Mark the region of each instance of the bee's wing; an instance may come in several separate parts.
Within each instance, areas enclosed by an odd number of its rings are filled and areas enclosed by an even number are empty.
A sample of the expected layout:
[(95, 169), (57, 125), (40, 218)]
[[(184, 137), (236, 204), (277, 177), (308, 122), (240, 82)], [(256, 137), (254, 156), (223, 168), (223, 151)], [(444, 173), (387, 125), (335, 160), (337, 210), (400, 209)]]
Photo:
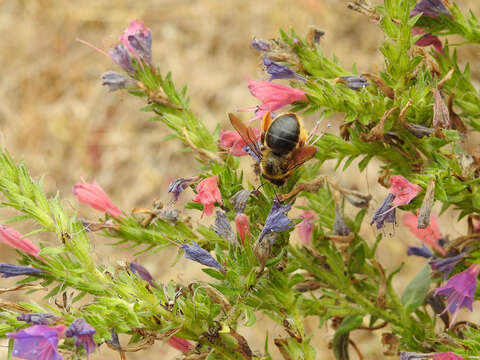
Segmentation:
[(240, 119), (233, 114), (229, 112), (229, 118), (232, 125), (245, 142), (256, 156), (257, 156), (259, 160), (262, 159), (262, 153), (259, 147), (254, 133), (252, 128), (247, 127)]
[(312, 158), (315, 154), (317, 150), (317, 148), (312, 146), (301, 146), (303, 147), (296, 148), (292, 153), (291, 157), (288, 161), (287, 166), (287, 171), (289, 171), (293, 170)]

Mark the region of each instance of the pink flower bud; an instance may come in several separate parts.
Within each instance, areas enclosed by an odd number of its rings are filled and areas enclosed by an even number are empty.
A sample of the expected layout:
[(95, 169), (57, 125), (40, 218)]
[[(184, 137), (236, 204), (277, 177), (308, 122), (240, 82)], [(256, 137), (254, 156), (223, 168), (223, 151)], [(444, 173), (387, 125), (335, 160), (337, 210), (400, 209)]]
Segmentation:
[(300, 216), (301, 217), (305, 219), (302, 222), (297, 225), (297, 229), (300, 239), (303, 244), (310, 244), (312, 241), (314, 226), (312, 222), (314, 220), (315, 216), (315, 212), (311, 210), (304, 210)]
[(168, 345), (180, 351), (185, 354), (187, 354), (193, 349), (193, 345), (187, 340), (179, 337), (172, 336), (167, 342)]
[(445, 250), (439, 245), (438, 240), (442, 238), (437, 222), (437, 218), (432, 215), (430, 218), (430, 224), (426, 228), (422, 229), (418, 229), (418, 217), (412, 213), (408, 213), (403, 216), (403, 221), (404, 225), (408, 227), (411, 233), (423, 242), (431, 246), (444, 256), (445, 256)]
[(202, 215), (207, 214), (205, 215), (210, 216), (213, 212), (215, 202), (222, 203), (221, 195), (218, 186), (218, 180), (216, 176), (212, 176), (214, 177), (207, 178), (201, 181), (196, 187), (197, 194), (193, 200), (195, 202), (199, 202), (204, 205), (204, 209)]
[(248, 218), (244, 213), (240, 213), (236, 215), (235, 219), (236, 229), (238, 234), (239, 234), (242, 244), (246, 243), (245, 242), (245, 237), (247, 232), (249, 232), (249, 227)]
[(116, 218), (125, 217), (121, 211), (114, 205), (108, 196), (105, 192), (96, 182), (88, 183), (84, 181), (83, 183), (78, 183), (74, 185), (73, 189), (73, 193), (77, 198), (78, 202), (84, 203), (99, 211), (105, 212)]
[(38, 254), (40, 250), (37, 246), (32, 243), (28, 238), (24, 238), (23, 235), (15, 230), (2, 225), (0, 227), (0, 242), (4, 243), (16, 249), (33, 256), (37, 258), (41, 258)]

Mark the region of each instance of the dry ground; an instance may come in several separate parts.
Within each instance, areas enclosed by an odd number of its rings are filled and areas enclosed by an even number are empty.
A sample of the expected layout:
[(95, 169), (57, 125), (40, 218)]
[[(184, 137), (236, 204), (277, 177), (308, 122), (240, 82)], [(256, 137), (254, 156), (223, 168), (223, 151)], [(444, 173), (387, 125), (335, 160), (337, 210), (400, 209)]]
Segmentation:
[[(179, 144), (159, 140), (168, 133), (166, 127), (159, 123), (147, 122), (147, 115), (138, 111), (143, 103), (120, 92), (110, 93), (100, 85), (100, 75), (107, 69), (116, 69), (108, 59), (74, 40), (80, 38), (103, 47), (111, 45), (132, 19), (142, 19), (152, 31), (154, 59), (164, 71), (171, 71), (178, 85), (188, 84), (193, 107), (212, 130), (217, 123), (227, 127), (225, 114), (229, 111), (257, 104), (247, 91), (245, 77), (266, 78), (259, 67), (260, 57), (248, 47), (252, 37), (271, 38), (278, 36), (278, 28), (295, 28), (298, 33), (305, 33), (311, 24), (326, 30), (322, 46), (327, 54), (336, 54), (347, 69), (355, 62), (361, 72), (372, 72), (382, 67), (380, 54), (377, 50), (382, 38), (375, 25), (356, 13), (348, 11), (344, 0), (275, 0), (267, 1), (237, 0), (226, 1), (206, 0), (156, 0), (132, 1), (84, 0), (80, 3), (49, 0), (2, 0), (0, 4), (0, 28), (4, 36), (0, 45), (0, 145), (6, 147), (16, 159), (23, 157), (34, 175), (45, 175), (46, 189), (52, 194), (58, 189), (73, 211), (78, 211), (85, 216), (94, 216), (86, 207), (79, 206), (71, 193), (71, 186), (82, 177), (95, 180), (104, 187), (120, 208), (148, 207), (154, 198), (168, 199), (166, 192), (167, 184), (175, 177), (193, 175), (195, 164), (190, 154), (179, 153)], [(185, 283), (199, 274), (199, 266), (183, 260), (172, 268), (170, 261), (172, 252), (167, 251), (137, 258), (161, 281), (172, 279)], [(385, 241), (381, 250), (388, 269), (402, 261), (406, 245), (416, 242), (404, 229), (398, 229), (392, 238)], [(368, 176), (358, 178), (353, 167), (349, 172), (337, 176), (342, 185), (372, 191), (378, 201), (382, 196), (375, 191), (375, 168), (369, 169)], [(332, 359), (327, 346), (332, 334), (331, 329), (317, 329), (317, 322), (308, 320), (307, 326), (319, 350), (318, 359)], [(102, 245), (103, 238), (98, 237), (94, 240), (99, 261), (113, 264), (119, 259), (133, 260), (132, 252), (111, 249)], [(283, 332), (279, 326), (270, 323), (262, 328), (241, 329), (255, 349), (262, 350), (264, 333), (268, 329), (271, 338)], [(378, 358), (380, 332), (373, 334), (362, 333), (357, 336), (358, 345), (368, 360)], [(130, 359), (172, 359), (179, 354), (159, 342), (148, 351), (127, 356)], [(477, 47), (470, 47), (460, 55), (471, 63), (474, 78), (480, 77)], [(463, 224), (450, 224), (447, 217), (441, 224), (443, 231), (456, 235), (464, 230)], [(405, 282), (419, 268), (421, 261), (408, 258), (404, 276)], [(92, 359), (115, 359), (119, 356), (103, 346)], [(480, 15), (480, 5), (476, 0), (458, 1), (464, 11), (470, 6)], [(3, 247), (2, 262), (15, 254)], [(367, 236), (375, 235), (369, 227), (364, 230)], [(28, 223), (22, 230), (32, 230)], [(268, 320), (260, 317), (262, 324)], [(399, 288), (406, 286), (400, 281)]]

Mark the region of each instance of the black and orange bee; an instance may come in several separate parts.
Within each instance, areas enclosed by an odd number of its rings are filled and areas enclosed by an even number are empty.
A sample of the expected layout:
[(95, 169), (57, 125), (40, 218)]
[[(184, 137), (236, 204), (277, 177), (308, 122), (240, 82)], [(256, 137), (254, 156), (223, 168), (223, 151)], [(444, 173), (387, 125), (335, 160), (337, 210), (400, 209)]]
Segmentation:
[(272, 121), (270, 112), (267, 112), (263, 118), (261, 124), (261, 134), (260, 145), (257, 141), (252, 128), (247, 127), (241, 120), (231, 113), (229, 115), (230, 121), (232, 125), (248, 146), (253, 154), (257, 157), (259, 161), (260, 171), (263, 177), (273, 184), (279, 186), (283, 185), (294, 170), (313, 157), (317, 150), (315, 147), (306, 145), (307, 141), (307, 133), (304, 129), (300, 118), (294, 113), (286, 113), (278, 115)]

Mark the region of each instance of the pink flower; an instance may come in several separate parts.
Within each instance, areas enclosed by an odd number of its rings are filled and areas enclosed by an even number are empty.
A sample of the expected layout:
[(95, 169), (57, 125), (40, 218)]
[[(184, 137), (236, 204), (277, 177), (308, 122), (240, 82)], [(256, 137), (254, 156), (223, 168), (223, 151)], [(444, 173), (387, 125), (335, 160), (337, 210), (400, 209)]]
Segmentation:
[[(234, 156), (242, 156), (247, 155), (247, 152), (243, 149), (246, 145), (245, 141), (241, 137), (236, 131), (230, 131), (222, 130), (220, 133), (220, 147), (227, 150)], [(261, 130), (254, 127), (253, 131), (257, 140), (260, 139)]]
[(9, 228), (6, 226), (0, 225), (0, 242), (4, 243), (16, 249), (26, 253), (40, 259), (42, 258), (39, 255), (40, 249), (31, 242), (28, 238), (24, 238), (22, 234), (13, 229)]
[(307, 101), (306, 92), (302, 90), (293, 88), (283, 85), (266, 81), (253, 81), (248, 79), (249, 84), (248, 87), (252, 95), (256, 97), (262, 101), (262, 104), (258, 107), (247, 109), (245, 110), (255, 110), (256, 114), (255, 118), (261, 118), (267, 111), (273, 112), (284, 106), (296, 101)]
[(194, 347), (193, 346), (188, 340), (181, 338), (173, 336), (167, 341), (168, 345), (184, 353), (184, 354), (188, 354)]
[(408, 213), (403, 216), (403, 221), (404, 225), (408, 227), (411, 233), (423, 242), (431, 246), (444, 256), (445, 256), (445, 250), (439, 245), (438, 240), (442, 238), (437, 222), (437, 218), (433, 214), (430, 218), (430, 225), (423, 229), (418, 229), (418, 217), (412, 213)]
[(215, 202), (222, 203), (221, 195), (218, 186), (218, 180), (216, 176), (212, 176), (214, 177), (207, 178), (201, 181), (196, 187), (197, 194), (193, 200), (195, 202), (199, 202), (204, 205), (204, 209), (202, 215), (205, 214), (209, 217), (213, 212)]
[(84, 203), (99, 211), (105, 212), (116, 218), (124, 217), (123, 213), (114, 205), (108, 196), (105, 192), (96, 182), (88, 183), (84, 181), (83, 183), (78, 183), (74, 185), (73, 189), (73, 193), (77, 198), (78, 202)]
[(433, 360), (464, 360), (464, 357), (455, 354), (450, 352), (446, 352), (448, 353), (438, 353), (434, 356)]
[(416, 41), (415, 45), (419, 46), (424, 47), (432, 45), (438, 53), (439, 53), (443, 54), (444, 52), (442, 44), (439, 38), (436, 36), (432, 34), (428, 33), (424, 33), (420, 28), (416, 27), (412, 28), (412, 35), (417, 35), (424, 34), (421, 38)]
[(452, 315), (451, 325), (454, 322), (458, 311), (462, 307), (466, 307), (471, 311), (473, 311), (472, 305), (473, 303), (473, 298), (477, 284), (477, 278), (480, 272), (480, 265), (474, 264), (464, 271), (451, 277), (447, 283), (443, 287), (439, 288), (435, 291), (435, 295), (445, 295), (448, 305), (445, 311), (449, 311)]
[(389, 181), (391, 185), (389, 192), (395, 196), (395, 197), (391, 204), (396, 207), (409, 204), (411, 200), (417, 196), (417, 194), (423, 189), (419, 186), (411, 183), (401, 175), (395, 175), (390, 177)]
[(120, 39), (129, 52), (134, 55), (137, 59), (142, 58), (146, 60), (151, 57), (151, 34), (150, 30), (146, 28), (145, 24), (141, 21), (137, 20), (133, 20), (120, 38)]
[(249, 232), (249, 227), (248, 218), (244, 213), (240, 213), (236, 215), (235, 219), (236, 229), (238, 234), (239, 234), (242, 244), (246, 243), (245, 242), (245, 237), (247, 232)]
[(16, 358), (31, 360), (61, 360), (62, 356), (57, 351), (59, 337), (63, 337), (66, 326), (64, 325), (60, 325), (52, 327), (44, 325), (35, 325), (19, 331), (15, 333), (7, 333), (6, 335), (10, 338), (14, 339), (14, 343), (12, 355)]
[(314, 220), (315, 216), (315, 212), (311, 210), (306, 210), (299, 216), (305, 219), (300, 223), (297, 226), (298, 233), (301, 241), (305, 244), (309, 244), (311, 243), (313, 234), (314, 226), (312, 222)]

